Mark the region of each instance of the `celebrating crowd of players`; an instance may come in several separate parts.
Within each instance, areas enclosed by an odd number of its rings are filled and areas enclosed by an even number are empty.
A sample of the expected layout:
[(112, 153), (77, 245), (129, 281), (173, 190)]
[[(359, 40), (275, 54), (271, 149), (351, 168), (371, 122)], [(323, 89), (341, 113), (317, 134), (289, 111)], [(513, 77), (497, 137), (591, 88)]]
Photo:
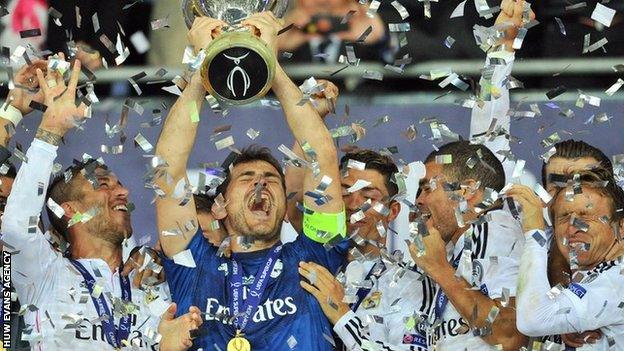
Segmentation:
[[(474, 350), (563, 349), (563, 344), (583, 350), (624, 350), (624, 248), (619, 237), (624, 227), (624, 193), (614, 178), (612, 163), (601, 151), (581, 141), (560, 141), (544, 165), (542, 187), (531, 188), (517, 183), (517, 167), (509, 157), (509, 94), (505, 85), (514, 61), (513, 41), (519, 29), (533, 18), (524, 1), (504, 0), (496, 24), (506, 26), (505, 37), (489, 51), (480, 85), (482, 102), (473, 108), (470, 140), (445, 143), (424, 159), (425, 170), (416, 199), (405, 199), (405, 175), (389, 156), (370, 150), (355, 150), (340, 158), (324, 121), (339, 93), (334, 85), (326, 81), (310, 103), (300, 104), (303, 94), (278, 64), (272, 87), (296, 142), (284, 169), (267, 148), (252, 145), (227, 158), (222, 165), (223, 176), (211, 195), (200, 194), (179, 199), (176, 188), (189, 188), (186, 170), (199, 125), (188, 116), (203, 105), (206, 94), (198, 72), (194, 73), (166, 119), (151, 163), (149, 185), (163, 194), (155, 200), (160, 254), (147, 247), (137, 248), (128, 259), (123, 253), (127, 238), (132, 234), (128, 190), (102, 160), (85, 156), (50, 180), (63, 136), (84, 121), (90, 109), (82, 98), (76, 107), (80, 62), (74, 59), (68, 81), (45, 61), (36, 61), (19, 71), (14, 80), (23, 85), (32, 77), (39, 91), (33, 95), (14, 88), (0, 114), (0, 140), (5, 161), (11, 128), (28, 112), (32, 101), (47, 106), (20, 170), (4, 165), (1, 192), (6, 201), (2, 223), (2, 248), (13, 256), (11, 278), (25, 323), (18, 338), (36, 350), (76, 349), (247, 350)], [(389, 225), (401, 211), (410, 211), (409, 255), (386, 250)], [(270, 13), (261, 13), (244, 20), (274, 50), (282, 23)], [(197, 50), (206, 47), (226, 23), (210, 18), (198, 18), (187, 36)], [(53, 230), (68, 247), (62, 251), (42, 232), (41, 209), (46, 208)], [(286, 218), (300, 234), (292, 243), (281, 243), (279, 233)]]

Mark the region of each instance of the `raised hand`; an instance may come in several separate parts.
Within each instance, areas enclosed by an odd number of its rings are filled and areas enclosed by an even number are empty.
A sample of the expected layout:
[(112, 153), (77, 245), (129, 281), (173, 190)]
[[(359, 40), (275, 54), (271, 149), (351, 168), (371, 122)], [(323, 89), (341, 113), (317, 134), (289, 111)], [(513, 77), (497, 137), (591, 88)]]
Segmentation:
[(283, 28), (283, 21), (279, 19), (270, 11), (263, 12), (254, 14), (241, 22), (242, 25), (251, 27), (254, 31), (267, 45), (270, 48), (277, 54), (278, 43), (277, 36), (278, 32)]
[[(85, 118), (88, 110), (86, 105), (82, 103), (77, 107), (75, 103), (77, 86), (80, 73), (80, 60), (75, 60), (68, 85), (66, 86), (63, 78), (58, 74), (55, 79), (47, 81), (44, 77), (43, 73), (41, 69), (36, 69), (36, 73), (39, 85), (44, 94), (43, 102), (47, 107), (45, 111), (39, 128), (58, 137), (63, 137), (65, 133), (76, 126), (76, 124)], [(58, 91), (63, 91), (60, 95)]]
[(539, 197), (535, 193), (533, 190), (526, 186), (518, 184), (514, 184), (506, 193), (506, 195), (511, 197), (521, 205), (522, 209), (522, 224), (524, 232), (535, 231), (533, 230), (545, 230), (545, 223), (543, 215), (543, 209), (545, 206)]
[(162, 317), (159, 325), (158, 330), (162, 337), (160, 344), (160, 351), (181, 351), (186, 350), (192, 346), (193, 334), (197, 331), (203, 322), (200, 310), (194, 306), (189, 307), (189, 312), (175, 319), (175, 314), (177, 309), (177, 305), (172, 303)]
[(321, 118), (325, 118), (330, 112), (335, 114), (335, 107), (339, 94), (339, 90), (337, 86), (330, 81), (326, 80), (317, 80), (317, 84), (325, 84), (325, 87), (323, 91), (317, 94), (311, 96), (314, 101), (313, 105), (321, 117)]
[(424, 252), (420, 252), (414, 243), (408, 242), (409, 250), (410, 254), (416, 265), (429, 275), (439, 272), (441, 267), (449, 265), (447, 258), (446, 245), (439, 232), (433, 225), (431, 219), (427, 223), (428, 235), (422, 237), (422, 241), (424, 245)]
[(222, 27), (228, 27), (227, 23), (217, 19), (206, 17), (196, 17), (191, 28), (187, 34), (187, 38), (189, 42), (194, 48), (196, 55), (201, 50), (206, 48), (221, 32)]
[(299, 269), (300, 275), (308, 280), (308, 282), (301, 280), (300, 284), (302, 288), (314, 296), (321, 306), (324, 313), (331, 323), (334, 324), (345, 314), (350, 311), (349, 306), (343, 302), (345, 293), (342, 286), (328, 270), (324, 267), (312, 262), (300, 262)]
[[(501, 3), (501, 10), (494, 24), (500, 24), (504, 23), (509, 25), (505, 32), (505, 37), (501, 44), (504, 44), (507, 51), (514, 52), (513, 43), (517, 35), (520, 28), (528, 23), (523, 17), (524, 8), (526, 1), (524, 0), (503, 0)], [(529, 12), (529, 21), (535, 19), (535, 14), (531, 9)]]

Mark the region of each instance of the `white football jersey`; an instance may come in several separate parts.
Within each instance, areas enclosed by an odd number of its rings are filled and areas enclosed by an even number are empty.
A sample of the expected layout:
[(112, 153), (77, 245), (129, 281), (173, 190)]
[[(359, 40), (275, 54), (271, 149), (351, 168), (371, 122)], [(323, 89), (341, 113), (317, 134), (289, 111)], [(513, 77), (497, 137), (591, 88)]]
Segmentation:
[[(457, 271), (460, 276), (492, 299), (500, 299), (515, 296), (520, 260), (524, 244), (524, 237), (520, 223), (504, 210), (490, 211), (491, 220), (478, 225), (472, 225), (453, 246), (451, 242), (447, 247), (449, 254), (448, 258), (451, 262), (455, 258), (460, 257)], [(438, 322), (434, 324), (435, 314), (435, 306), (430, 307), (429, 320), (433, 327), (428, 329), (427, 337), (430, 349), (455, 351), (460, 350), (468, 350), (472, 351), (481, 350), (491, 350), (492, 346), (486, 343), (481, 337), (473, 335), (473, 331), (469, 328), (467, 320), (459, 314), (450, 301), (449, 301)], [(441, 292), (438, 286), (436, 296)]]
[[(427, 349), (424, 323), (410, 323), (408, 319), (413, 321), (426, 320), (426, 315), (433, 301), (435, 289), (435, 283), (428, 277), (418, 272), (392, 265), (380, 275), (376, 285), (367, 295), (356, 311), (345, 314), (334, 326), (334, 330), (344, 343), (347, 350), (368, 350), (375, 349), (393, 351), (401, 351), (414, 350), (423, 351)], [(367, 300), (377, 301), (367, 305)]]
[[(110, 350), (114, 349), (107, 341), (98, 315), (83, 277), (61, 253), (54, 250), (36, 226), (36, 221), (43, 206), (53, 162), (56, 156), (56, 147), (35, 138), (26, 155), (30, 162), (24, 162), (18, 173), (6, 206), (2, 226), (2, 240), (5, 244), (4, 250), (11, 252), (11, 278), (25, 314), (26, 329), (21, 337), (30, 342), (32, 350)], [(120, 303), (121, 291), (118, 268), (112, 273), (107, 263), (100, 259), (79, 259), (82, 264), (96, 280), (96, 288), (101, 291), (115, 319), (115, 324), (119, 326), (119, 316), (114, 314), (121, 306), (136, 312), (131, 318), (131, 327), (128, 339), (131, 346), (146, 350), (157, 350), (157, 343), (145, 335), (148, 327), (156, 332), (161, 315), (168, 306), (170, 299), (166, 284), (157, 287), (149, 299), (144, 291), (132, 288), (131, 295), (133, 306)]]

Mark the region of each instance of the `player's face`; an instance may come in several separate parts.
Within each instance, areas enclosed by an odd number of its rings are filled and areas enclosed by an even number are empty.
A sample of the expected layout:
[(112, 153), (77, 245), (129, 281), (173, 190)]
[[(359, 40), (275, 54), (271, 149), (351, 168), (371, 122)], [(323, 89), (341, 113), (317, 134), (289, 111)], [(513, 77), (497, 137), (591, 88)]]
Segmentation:
[(101, 168), (96, 168), (94, 174), (98, 184), (94, 187), (82, 174), (76, 176), (81, 178), (79, 183), (82, 188), (82, 192), (83, 196), (77, 202), (78, 210), (83, 213), (88, 211), (93, 208), (98, 209), (98, 214), (84, 224), (90, 233), (116, 244), (121, 244), (125, 238), (129, 237), (132, 233), (130, 213), (128, 210), (128, 199), (129, 191), (119, 181), (116, 175), (108, 170)]
[(430, 218), (435, 228), (440, 232), (443, 239), (447, 242), (451, 240), (454, 232), (459, 228), (455, 215), (455, 210), (458, 206), (457, 201), (449, 199), (449, 192), (444, 191), (444, 185), (446, 178), (443, 172), (443, 166), (434, 162), (429, 162), (425, 163), (426, 173), (425, 177), (420, 180), (419, 191), (416, 201), (419, 208), (425, 216)]
[(557, 188), (553, 183), (548, 181), (548, 174), (557, 174), (570, 175), (578, 171), (591, 169), (591, 166), (599, 163), (600, 162), (592, 157), (584, 157), (573, 159), (558, 157), (550, 158), (546, 166), (546, 189), (553, 197), (556, 192)]
[(553, 219), (554, 231), (558, 246), (563, 255), (571, 261), (575, 255), (579, 268), (591, 268), (604, 260), (609, 250), (616, 241), (616, 235), (612, 227), (611, 217), (612, 202), (609, 197), (604, 196), (594, 189), (583, 187), (583, 193), (573, 196), (573, 201), (567, 201), (565, 194), (565, 188), (553, 202)]
[[(385, 246), (386, 238), (381, 236), (377, 227), (379, 222), (384, 228), (388, 228), (388, 223), (396, 217), (398, 210), (393, 209), (389, 214), (385, 216), (376, 211), (373, 207), (382, 204), (386, 210), (390, 210), (394, 206), (399, 206), (398, 204), (392, 205), (388, 203), (389, 196), (389, 192), (385, 184), (385, 178), (381, 173), (375, 170), (360, 170), (349, 168), (347, 174), (341, 178), (343, 200), (345, 204), (347, 220), (347, 229), (349, 234), (353, 233), (357, 230), (358, 235), (367, 240), (375, 241)], [(362, 220), (352, 223), (350, 222), (351, 215), (359, 211), (366, 202), (369, 202), (370, 208), (364, 212), (365, 216)], [(359, 180), (369, 182), (370, 184), (359, 190), (349, 193), (347, 189), (354, 185)]]
[(244, 235), (256, 240), (269, 242), (278, 238), (285, 212), (285, 207), (286, 200), (285, 191), (282, 185), (282, 179), (279, 173), (270, 163), (260, 160), (234, 165), (230, 175), (231, 179), (226, 191), (225, 199), (228, 203), (225, 224), (230, 235)]

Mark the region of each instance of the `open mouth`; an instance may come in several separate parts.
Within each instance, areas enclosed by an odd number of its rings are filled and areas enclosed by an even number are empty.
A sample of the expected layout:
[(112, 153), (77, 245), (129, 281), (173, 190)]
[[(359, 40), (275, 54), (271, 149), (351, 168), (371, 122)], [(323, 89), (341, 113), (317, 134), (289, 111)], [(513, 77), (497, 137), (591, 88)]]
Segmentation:
[(248, 210), (257, 216), (268, 217), (269, 214), (272, 208), (272, 203), (270, 197), (267, 193), (262, 193), (258, 194), (254, 193), (249, 199), (247, 205)]

